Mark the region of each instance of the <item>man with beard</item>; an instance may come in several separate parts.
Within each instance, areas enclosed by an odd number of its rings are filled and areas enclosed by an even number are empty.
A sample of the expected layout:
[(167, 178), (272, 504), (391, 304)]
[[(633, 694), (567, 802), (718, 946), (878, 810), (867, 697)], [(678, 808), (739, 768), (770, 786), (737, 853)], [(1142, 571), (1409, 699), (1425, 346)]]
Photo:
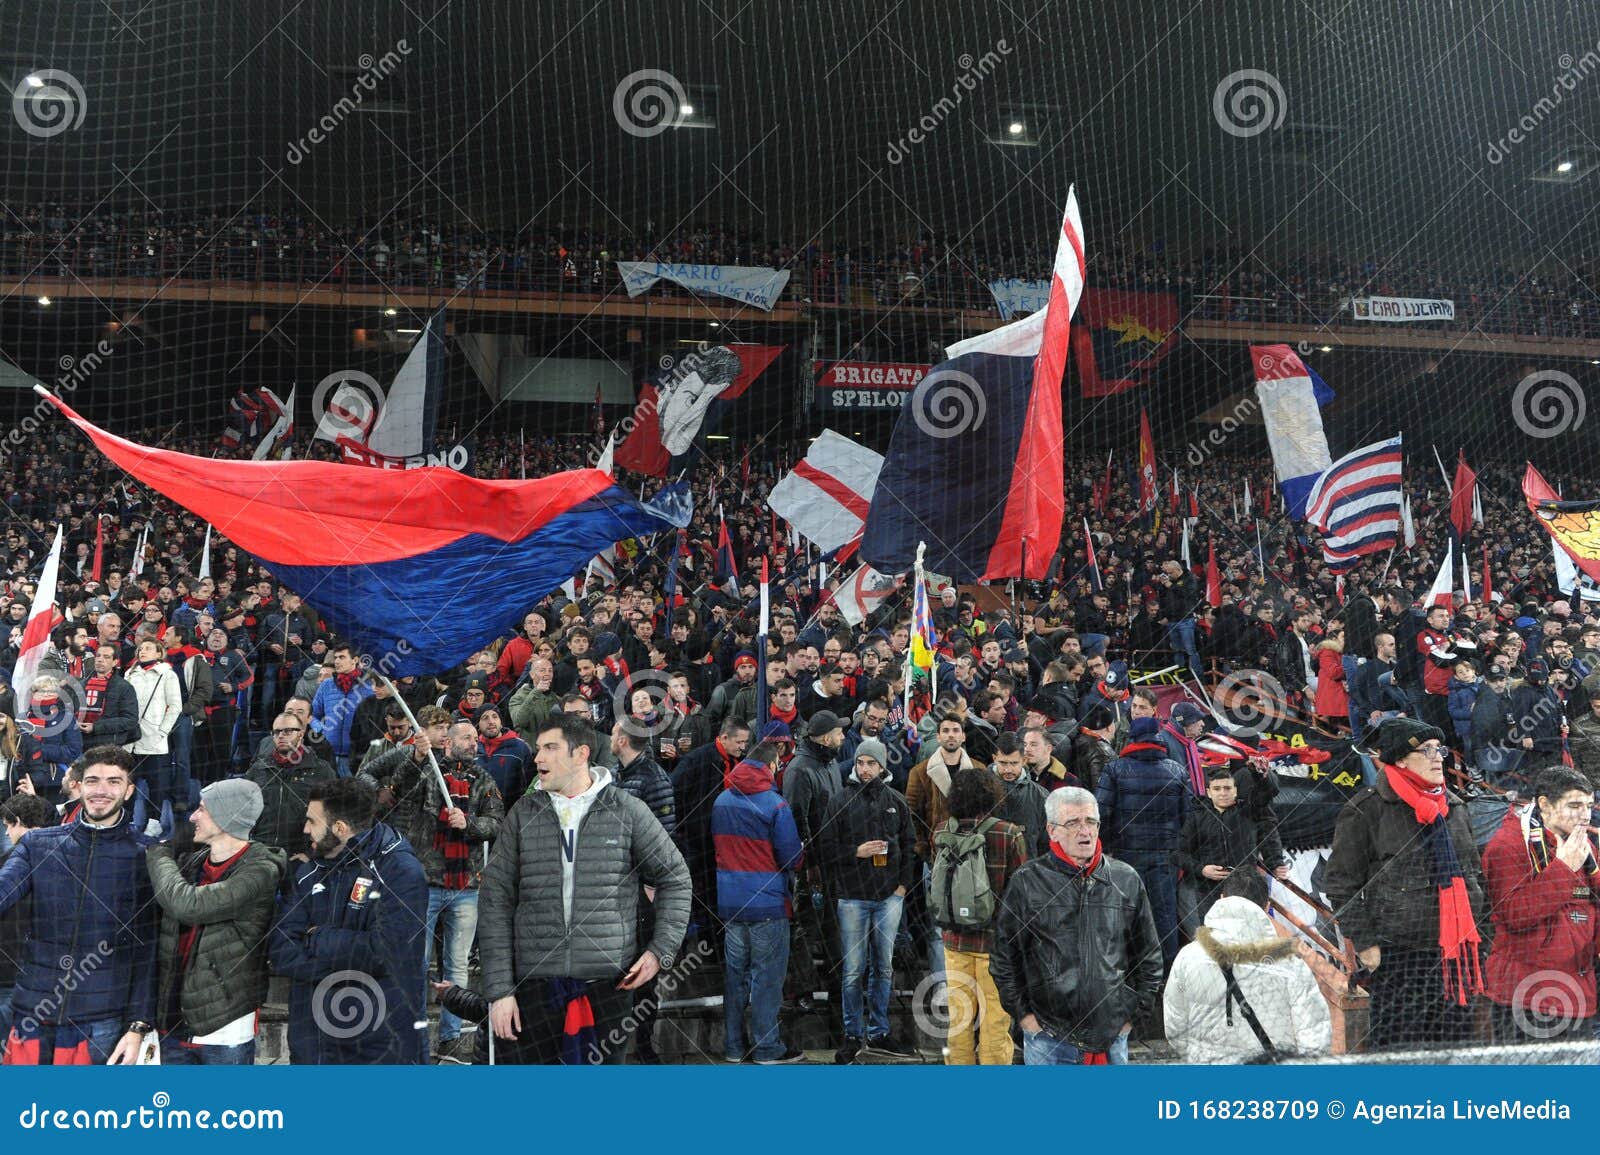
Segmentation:
[(293, 856), (306, 857), (311, 849), (304, 832), (306, 808), (312, 790), (317, 783), (338, 777), (333, 769), (305, 746), (306, 723), (296, 715), (285, 713), (272, 720), (271, 752), (258, 754), (244, 776), (261, 791), (263, 810), (255, 825), (255, 839), (265, 845), (280, 848)]
[[(270, 959), (274, 972), (291, 978), (288, 1039), (292, 1064), (421, 1064), (428, 1057), (425, 1007), (427, 879), (408, 841), (386, 824), (374, 822), (375, 793), (367, 782), (338, 779), (316, 783), (311, 792), (304, 828), (314, 858), (297, 869), (271, 934)], [(376, 1006), (378, 1014), (363, 1017), (356, 1033), (328, 1016), (329, 1008), (343, 1005)]]
[(500, 709), (490, 706), (481, 711), (478, 721), (479, 759), (494, 779), (509, 809), (527, 788), (532, 758), (531, 748), (514, 730), (504, 729)]
[(675, 838), (690, 871), (693, 888), (692, 916), (702, 938), (721, 949), (721, 923), (718, 917), (715, 884), (715, 853), (711, 830), (712, 808), (727, 779), (747, 751), (752, 733), (747, 725), (731, 720), (723, 722), (721, 732), (713, 741), (679, 760), (672, 774), (676, 823)]
[[(82, 807), (72, 824), (31, 831), (0, 866), (0, 914), (24, 899), (32, 899), (25, 952), (12, 998), (13, 1026), (7, 1049), (8, 1065), (133, 1064), (143, 1036), (153, 1030), (157, 955), (156, 905), (145, 863), (145, 841), (130, 828), (127, 808), (134, 794), (134, 757), (119, 747), (101, 745), (84, 755)], [(70, 990), (64, 990), (63, 973), (78, 976)]]

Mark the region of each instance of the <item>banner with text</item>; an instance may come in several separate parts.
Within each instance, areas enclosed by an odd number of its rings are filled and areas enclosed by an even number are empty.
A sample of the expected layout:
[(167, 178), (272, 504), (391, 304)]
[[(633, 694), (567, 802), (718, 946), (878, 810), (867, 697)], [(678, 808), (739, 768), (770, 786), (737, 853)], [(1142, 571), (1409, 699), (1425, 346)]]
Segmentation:
[(723, 296), (770, 312), (790, 279), (790, 271), (763, 267), (694, 264), (671, 262), (640, 262), (618, 261), (617, 265), (629, 297), (636, 297), (646, 292), (660, 280), (671, 280), (695, 293)]
[(931, 364), (842, 361), (828, 365), (816, 362), (817, 379), (814, 407), (819, 410), (876, 410), (899, 411), (907, 396), (931, 369)]
[(1355, 320), (1382, 322), (1409, 322), (1443, 320), (1455, 320), (1454, 300), (1379, 296), (1352, 297), (1349, 301), (1351, 314)]
[(1044, 308), (1048, 303), (1051, 286), (1050, 279), (1028, 280), (1016, 278), (999, 278), (988, 285), (1002, 320), (1009, 321), (1020, 315), (1026, 315)]

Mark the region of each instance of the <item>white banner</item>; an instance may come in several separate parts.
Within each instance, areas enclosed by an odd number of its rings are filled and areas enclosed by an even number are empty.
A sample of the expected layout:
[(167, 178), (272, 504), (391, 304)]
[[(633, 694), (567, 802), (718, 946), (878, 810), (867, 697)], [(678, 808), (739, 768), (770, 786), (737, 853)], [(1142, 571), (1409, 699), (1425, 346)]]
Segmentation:
[(635, 297), (647, 291), (663, 278), (672, 281), (696, 293), (722, 296), (770, 311), (790, 279), (790, 271), (770, 268), (664, 262), (637, 262), (617, 261), (629, 297)]
[(1382, 322), (1408, 322), (1455, 319), (1454, 300), (1418, 298), (1370, 296), (1350, 298), (1348, 302), (1354, 320)]
[(1021, 314), (1030, 314), (1044, 309), (1048, 304), (1051, 287), (1050, 279), (1026, 280), (1015, 278), (1001, 278), (990, 282), (988, 286), (994, 298), (1001, 318), (1008, 321)]

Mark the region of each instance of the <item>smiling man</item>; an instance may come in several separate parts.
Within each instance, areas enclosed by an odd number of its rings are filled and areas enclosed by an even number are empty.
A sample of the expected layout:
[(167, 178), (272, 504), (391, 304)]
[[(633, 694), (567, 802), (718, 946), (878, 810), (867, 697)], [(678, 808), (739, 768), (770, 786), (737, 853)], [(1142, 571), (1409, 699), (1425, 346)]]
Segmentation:
[[(75, 823), (31, 832), (0, 866), (0, 914), (24, 898), (32, 898), (28, 939), (13, 998), (14, 1025), (8, 1046), (8, 1065), (132, 1064), (144, 1033), (154, 1029), (157, 909), (145, 863), (144, 841), (130, 829), (127, 808), (134, 794), (133, 757), (119, 746), (97, 746), (84, 755), (81, 810)], [(74, 976), (70, 989), (62, 977)]]
[[(621, 1063), (626, 1046), (604, 1045), (632, 1010), (632, 993), (672, 964), (688, 925), (691, 880), (683, 858), (649, 807), (616, 784), (610, 772), (594, 763), (601, 741), (584, 716), (566, 715), (551, 719), (536, 737), (537, 788), (528, 791), (505, 818), (480, 886), (479, 940), (485, 993), (491, 1002), (490, 1026), (503, 1044), (496, 1059), (503, 1063)], [(647, 945), (636, 941), (640, 892), (654, 893), (655, 928)], [(587, 1011), (592, 1027), (566, 1034), (570, 1010)]]

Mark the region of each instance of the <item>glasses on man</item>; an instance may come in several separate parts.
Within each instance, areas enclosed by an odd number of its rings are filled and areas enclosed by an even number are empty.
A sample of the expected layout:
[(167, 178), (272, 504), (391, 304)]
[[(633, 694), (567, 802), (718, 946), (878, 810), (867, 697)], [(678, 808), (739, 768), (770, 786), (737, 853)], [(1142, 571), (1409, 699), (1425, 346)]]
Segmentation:
[(304, 732), (302, 727), (285, 727), (283, 728), (275, 728), (271, 731), (272, 735), (276, 736), (296, 734)]
[(1063, 822), (1049, 822), (1048, 825), (1068, 830), (1098, 830), (1101, 824), (1099, 819), (1086, 817), (1073, 819)]
[(1435, 743), (1427, 743), (1418, 748), (1417, 752), (1431, 759), (1444, 759), (1447, 753), (1447, 747), (1441, 744)]

